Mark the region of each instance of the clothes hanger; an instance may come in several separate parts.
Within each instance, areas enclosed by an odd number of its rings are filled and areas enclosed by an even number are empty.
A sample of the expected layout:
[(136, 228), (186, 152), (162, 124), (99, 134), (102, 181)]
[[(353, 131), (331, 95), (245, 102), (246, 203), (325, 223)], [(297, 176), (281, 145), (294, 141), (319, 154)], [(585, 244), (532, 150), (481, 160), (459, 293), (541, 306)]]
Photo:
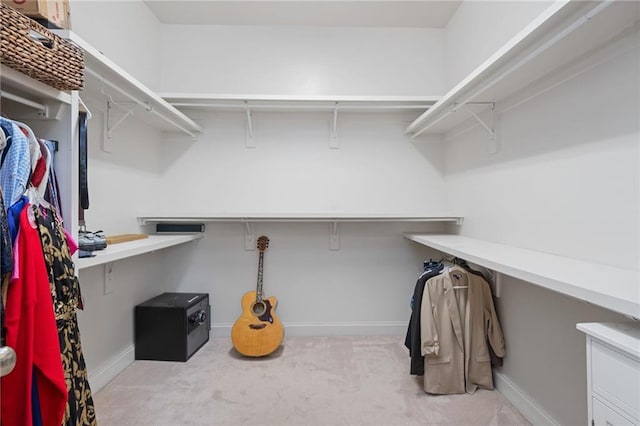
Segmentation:
[(37, 188), (33, 186), (33, 184), (29, 183), (29, 186), (25, 194), (28, 198), (30, 207), (27, 212), (28, 219), (30, 224), (35, 230), (37, 226), (34, 210), (36, 208), (42, 207), (49, 210), (52, 210), (51, 204), (46, 201), (40, 194)]
[(87, 119), (90, 120), (91, 120), (92, 116), (92, 113), (91, 112), (83, 100), (78, 95), (78, 100), (81, 105), (83, 106), (84, 110), (87, 114)]

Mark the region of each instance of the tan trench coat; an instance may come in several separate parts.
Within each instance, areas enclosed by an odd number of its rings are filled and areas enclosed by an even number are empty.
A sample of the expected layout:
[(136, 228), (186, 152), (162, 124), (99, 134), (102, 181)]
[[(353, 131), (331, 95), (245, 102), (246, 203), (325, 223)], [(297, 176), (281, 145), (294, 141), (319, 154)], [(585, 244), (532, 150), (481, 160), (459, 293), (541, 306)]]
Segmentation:
[[(488, 342), (498, 357), (505, 357), (505, 347), (503, 335), (494, 307), (489, 284), (481, 277), (471, 273), (460, 267), (454, 266), (428, 281), (424, 290), (421, 308), (421, 348), (425, 361), (424, 388), (425, 392), (437, 394), (473, 393), (479, 387), (493, 390), (492, 372), (488, 347)], [(469, 288), (453, 289), (456, 286)]]

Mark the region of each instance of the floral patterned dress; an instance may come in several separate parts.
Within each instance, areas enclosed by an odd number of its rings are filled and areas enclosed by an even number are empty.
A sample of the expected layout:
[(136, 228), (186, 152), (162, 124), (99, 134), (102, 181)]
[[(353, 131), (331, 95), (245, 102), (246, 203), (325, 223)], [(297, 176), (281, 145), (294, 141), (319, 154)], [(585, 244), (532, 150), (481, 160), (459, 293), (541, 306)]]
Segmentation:
[(77, 322), (76, 309), (82, 309), (82, 303), (79, 282), (76, 276), (65, 234), (57, 215), (53, 210), (41, 207), (34, 207), (34, 216), (37, 223), (49, 277), (50, 286), (58, 332), (63, 365), (68, 393), (68, 402), (65, 414), (63, 425), (68, 426), (74, 426), (97, 425), (95, 410), (84, 358), (81, 346), (80, 335)]

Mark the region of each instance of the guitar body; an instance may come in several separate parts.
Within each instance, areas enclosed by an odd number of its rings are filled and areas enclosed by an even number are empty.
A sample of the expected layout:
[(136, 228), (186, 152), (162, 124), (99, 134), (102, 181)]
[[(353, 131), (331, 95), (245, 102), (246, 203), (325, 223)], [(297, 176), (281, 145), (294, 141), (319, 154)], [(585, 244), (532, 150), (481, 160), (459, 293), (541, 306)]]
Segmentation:
[(236, 350), (245, 356), (258, 357), (269, 355), (279, 347), (284, 337), (284, 327), (274, 311), (277, 304), (277, 299), (273, 296), (262, 300), (261, 302), (256, 302), (256, 291), (250, 291), (245, 293), (241, 300), (242, 310), (242, 314), (236, 321), (233, 326), (231, 334), (232, 341)]

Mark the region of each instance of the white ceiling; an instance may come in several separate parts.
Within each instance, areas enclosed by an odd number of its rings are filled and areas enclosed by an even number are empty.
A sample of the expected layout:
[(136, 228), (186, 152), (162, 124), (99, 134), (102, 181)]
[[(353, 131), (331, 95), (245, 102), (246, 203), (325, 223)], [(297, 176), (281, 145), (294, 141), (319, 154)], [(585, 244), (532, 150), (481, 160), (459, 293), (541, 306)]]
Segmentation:
[(434, 1), (430, 0), (413, 1), (325, 0), (272, 1), (268, 0), (181, 1), (147, 0), (146, 4), (162, 23), (171, 24), (216, 25), (265, 25), (356, 27), (393, 27), (444, 28), (463, 0)]

